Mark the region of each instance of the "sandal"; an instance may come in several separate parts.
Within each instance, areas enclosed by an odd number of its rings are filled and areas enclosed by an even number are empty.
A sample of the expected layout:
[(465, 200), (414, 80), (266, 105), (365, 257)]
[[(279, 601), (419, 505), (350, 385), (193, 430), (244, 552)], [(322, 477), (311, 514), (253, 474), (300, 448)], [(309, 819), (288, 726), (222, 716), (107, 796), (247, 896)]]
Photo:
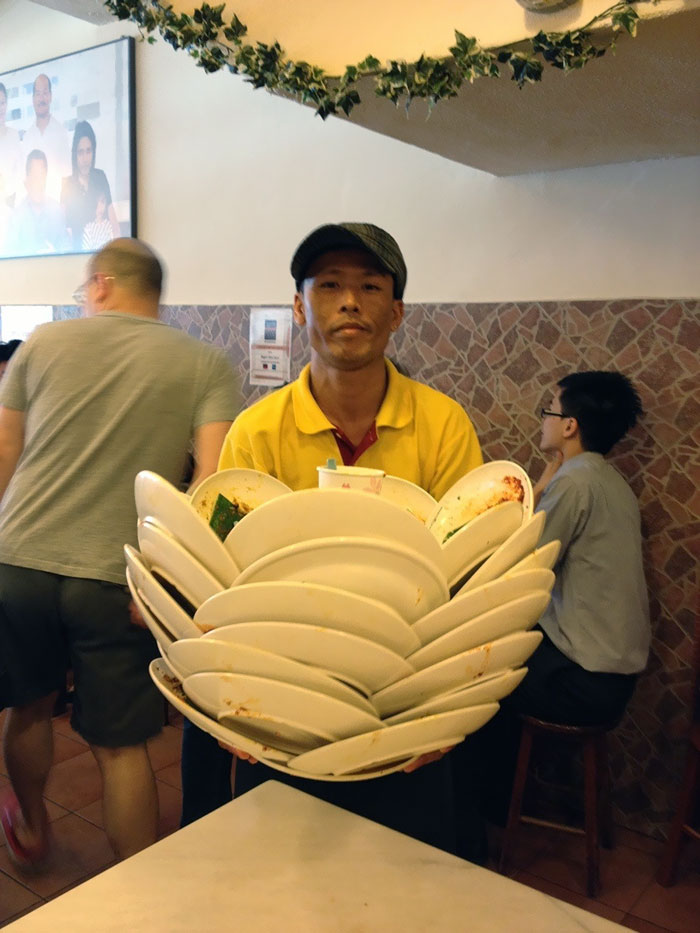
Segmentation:
[(35, 872), (42, 869), (47, 858), (49, 850), (49, 838), (48, 829), (42, 842), (31, 847), (25, 846), (18, 840), (14, 829), (14, 825), (20, 812), (19, 802), (14, 794), (10, 792), (0, 804), (0, 826), (7, 844), (8, 854), (15, 866), (24, 871)]

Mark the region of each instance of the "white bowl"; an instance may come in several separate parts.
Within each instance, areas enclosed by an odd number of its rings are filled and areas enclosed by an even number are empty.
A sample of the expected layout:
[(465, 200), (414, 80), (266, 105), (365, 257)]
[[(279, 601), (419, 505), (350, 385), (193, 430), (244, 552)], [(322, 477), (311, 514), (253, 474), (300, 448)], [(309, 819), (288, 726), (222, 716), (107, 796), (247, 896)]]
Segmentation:
[(524, 522), (532, 515), (534, 501), (531, 481), (523, 468), (511, 461), (492, 461), (472, 470), (455, 483), (438, 502), (438, 508), (429, 520), (429, 528), (442, 544), (446, 536), (489, 509), (503, 502), (513, 500), (522, 502)]
[(278, 479), (260, 471), (243, 468), (231, 468), (216, 472), (205, 478), (190, 494), (190, 502), (198, 514), (208, 523), (210, 519), (218, 495), (222, 494), (230, 501), (239, 503), (246, 512), (252, 511), (270, 500), (290, 493), (291, 489)]

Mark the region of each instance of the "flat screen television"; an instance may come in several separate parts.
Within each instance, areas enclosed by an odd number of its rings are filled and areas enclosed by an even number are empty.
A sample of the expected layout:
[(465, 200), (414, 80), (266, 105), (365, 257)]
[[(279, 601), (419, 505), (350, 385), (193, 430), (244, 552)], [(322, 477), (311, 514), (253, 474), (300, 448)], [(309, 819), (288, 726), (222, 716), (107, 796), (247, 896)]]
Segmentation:
[(136, 236), (134, 81), (134, 39), (125, 38), (0, 74), (0, 259), (93, 252), (117, 236)]

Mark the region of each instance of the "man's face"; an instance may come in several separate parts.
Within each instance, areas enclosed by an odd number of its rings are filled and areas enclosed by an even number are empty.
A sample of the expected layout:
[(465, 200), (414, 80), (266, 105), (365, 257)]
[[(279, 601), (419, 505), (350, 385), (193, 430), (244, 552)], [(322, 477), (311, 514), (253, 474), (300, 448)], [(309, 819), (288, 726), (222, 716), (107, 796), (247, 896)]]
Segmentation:
[(37, 118), (43, 118), (49, 116), (52, 95), (48, 78), (44, 75), (39, 75), (34, 83), (33, 96), (33, 103), (35, 114)]
[[(545, 453), (553, 453), (561, 449), (561, 445), (564, 439), (563, 431), (568, 419), (559, 417), (555, 415), (545, 415), (542, 419), (540, 445), (540, 450)], [(562, 413), (561, 398), (561, 388), (557, 388), (554, 392), (549, 402), (546, 407), (550, 412)]]
[(84, 175), (89, 174), (92, 167), (93, 159), (93, 149), (91, 140), (87, 137), (83, 137), (79, 140), (76, 155), (77, 163), (79, 174)]
[(393, 298), (393, 277), (379, 266), (372, 255), (362, 250), (349, 249), (329, 252), (317, 258), (310, 267), (300, 293), (295, 294), (294, 313), (296, 324), (307, 327), (312, 349), (330, 369), (357, 370), (382, 357), (392, 331), (397, 328), (403, 316), (403, 302)]
[(43, 204), (45, 200), (47, 169), (42, 159), (32, 159), (29, 163), (25, 184), (29, 200), (32, 203), (39, 206)]

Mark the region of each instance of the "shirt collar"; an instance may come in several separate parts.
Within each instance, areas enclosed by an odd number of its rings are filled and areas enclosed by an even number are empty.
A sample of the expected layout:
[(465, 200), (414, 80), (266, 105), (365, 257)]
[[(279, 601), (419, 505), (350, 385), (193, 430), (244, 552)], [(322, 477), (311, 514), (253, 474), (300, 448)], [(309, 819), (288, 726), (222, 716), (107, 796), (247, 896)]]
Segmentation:
[[(413, 409), (412, 394), (404, 390), (407, 377), (402, 376), (391, 362), (385, 358), (388, 377), (387, 391), (374, 422), (378, 428), (382, 427), (403, 428), (413, 419)], [(302, 433), (311, 435), (331, 430), (335, 427), (322, 411), (311, 393), (310, 384), (310, 364), (307, 364), (292, 385), (292, 400), (295, 423), (298, 430)]]

